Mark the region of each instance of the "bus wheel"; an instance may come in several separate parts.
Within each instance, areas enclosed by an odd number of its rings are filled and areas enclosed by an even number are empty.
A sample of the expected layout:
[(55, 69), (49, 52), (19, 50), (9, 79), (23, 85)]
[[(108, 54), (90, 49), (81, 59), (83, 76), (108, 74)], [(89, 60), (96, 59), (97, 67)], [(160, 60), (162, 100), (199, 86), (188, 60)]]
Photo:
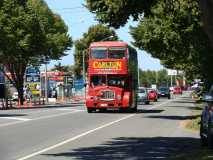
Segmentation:
[(138, 112), (137, 111), (137, 107), (136, 106), (133, 108), (131, 108), (131, 112), (134, 113)]
[(88, 113), (92, 113), (93, 109), (91, 108), (87, 108), (87, 111)]

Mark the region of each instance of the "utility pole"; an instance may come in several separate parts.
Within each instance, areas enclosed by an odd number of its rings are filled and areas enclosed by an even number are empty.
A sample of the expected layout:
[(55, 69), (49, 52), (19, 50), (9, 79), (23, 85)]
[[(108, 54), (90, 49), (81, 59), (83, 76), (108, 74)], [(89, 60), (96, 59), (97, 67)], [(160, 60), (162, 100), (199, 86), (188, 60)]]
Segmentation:
[(47, 68), (47, 60), (46, 58), (45, 67), (45, 98), (47, 104), (48, 102), (48, 81)]
[(83, 63), (83, 78), (84, 84), (86, 82), (85, 79), (86, 78), (85, 73), (86, 75), (85, 70), (86, 70), (85, 67), (85, 51), (83, 51), (83, 61), (82, 59)]

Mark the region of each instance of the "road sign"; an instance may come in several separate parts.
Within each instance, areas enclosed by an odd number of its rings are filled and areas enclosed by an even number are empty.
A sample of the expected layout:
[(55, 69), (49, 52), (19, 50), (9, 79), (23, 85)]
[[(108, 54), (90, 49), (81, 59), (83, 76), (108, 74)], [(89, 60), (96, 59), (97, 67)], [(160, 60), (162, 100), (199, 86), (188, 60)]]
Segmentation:
[(82, 79), (74, 80), (74, 86), (75, 90), (79, 90), (83, 88), (84, 88), (84, 82), (83, 77)]
[(168, 69), (167, 72), (168, 70), (168, 75), (172, 76), (173, 75), (177, 75), (177, 70)]

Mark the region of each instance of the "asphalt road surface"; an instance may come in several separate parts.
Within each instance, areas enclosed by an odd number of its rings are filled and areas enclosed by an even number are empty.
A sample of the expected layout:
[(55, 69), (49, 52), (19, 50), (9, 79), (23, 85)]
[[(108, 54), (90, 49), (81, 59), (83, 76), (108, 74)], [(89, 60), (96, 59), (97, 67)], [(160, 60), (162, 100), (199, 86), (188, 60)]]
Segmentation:
[(199, 147), (199, 140), (198, 133), (186, 130), (180, 126), (180, 122), (184, 120), (194, 118), (190, 115), (191, 111), (195, 108), (194, 104), (190, 99), (186, 92), (184, 95), (176, 97), (170, 100), (161, 98), (158, 102), (154, 102), (149, 105), (139, 105), (139, 109), (137, 113), (121, 113), (117, 111), (108, 111), (104, 113), (92, 113), (88, 114), (83, 104), (72, 104), (68, 106), (40, 108), (41, 109), (3, 110), (0, 111), (0, 160), (23, 160), (27, 159), (32, 160), (66, 160), (70, 159), (85, 160), (115, 160), (119, 159), (130, 160), (143, 160), (166, 159), (170, 159), (177, 154), (190, 151)]

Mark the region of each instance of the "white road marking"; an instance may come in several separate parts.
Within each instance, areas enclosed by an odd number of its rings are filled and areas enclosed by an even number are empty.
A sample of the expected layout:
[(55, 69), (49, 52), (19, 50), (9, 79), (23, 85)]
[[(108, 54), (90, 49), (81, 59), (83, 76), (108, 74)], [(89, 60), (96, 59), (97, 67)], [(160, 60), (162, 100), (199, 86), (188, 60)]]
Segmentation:
[(31, 158), (40, 154), (56, 148), (68, 143), (80, 138), (87, 135), (99, 130), (100, 130), (107, 127), (119, 122), (134, 116), (137, 114), (132, 114), (127, 116), (126, 116), (122, 118), (111, 122), (96, 128), (85, 132), (76, 136), (66, 140), (54, 145), (39, 151), (35, 152), (31, 154), (18, 159), (16, 160), (25, 160)]
[[(56, 117), (65, 115), (79, 112), (81, 112), (84, 110), (75, 110), (75, 111), (63, 113), (56, 114), (52, 115), (44, 116), (39, 118), (31, 119), (25, 119), (27, 120), (22, 119), (22, 121), (6, 123), (2, 124), (0, 124), (0, 127), (4, 127), (8, 126), (22, 123), (32, 121), (46, 119)], [(4, 118), (7, 119), (5, 117), (0, 117), (0, 118)], [(11, 119), (14, 117), (9, 117)]]
[(28, 118), (12, 117), (0, 117), (2, 119), (9, 119), (13, 120), (26, 121), (33, 120)]

